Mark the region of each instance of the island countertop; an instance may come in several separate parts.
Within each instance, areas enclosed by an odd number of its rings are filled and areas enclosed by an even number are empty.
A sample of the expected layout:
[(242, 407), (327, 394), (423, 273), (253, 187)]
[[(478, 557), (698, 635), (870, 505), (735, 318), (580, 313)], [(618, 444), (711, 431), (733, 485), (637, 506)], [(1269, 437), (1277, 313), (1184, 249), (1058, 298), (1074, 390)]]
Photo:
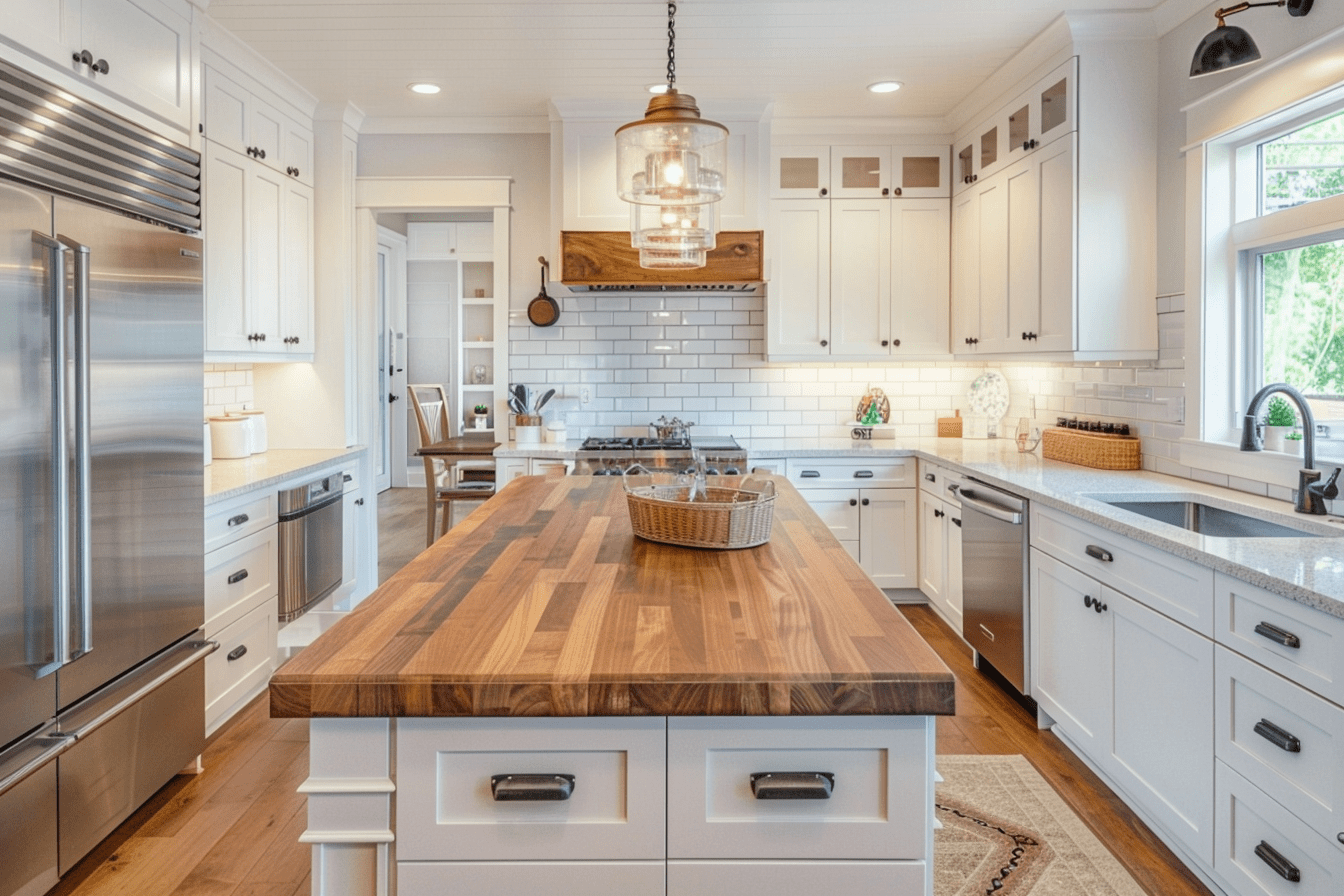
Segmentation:
[(633, 535), (620, 479), (576, 477), (517, 479), (385, 583), (359, 607), (276, 673), (270, 683), (271, 715), (281, 717), (953, 714), (955, 681), (947, 668), (870, 580), (791, 485), (778, 477), (772, 540), (760, 547), (728, 551), (687, 549), (644, 541)]

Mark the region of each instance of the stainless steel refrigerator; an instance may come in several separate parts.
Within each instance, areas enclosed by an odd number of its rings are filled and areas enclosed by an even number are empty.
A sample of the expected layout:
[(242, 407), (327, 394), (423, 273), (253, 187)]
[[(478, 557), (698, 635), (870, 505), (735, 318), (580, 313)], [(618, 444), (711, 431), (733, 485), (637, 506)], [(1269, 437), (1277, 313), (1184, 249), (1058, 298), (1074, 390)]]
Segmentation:
[(0, 61), (0, 472), (0, 896), (41, 894), (136, 808), (198, 755), (203, 745), (204, 657), (213, 647), (203, 641), (202, 301), (199, 226), (199, 155), (94, 107)]

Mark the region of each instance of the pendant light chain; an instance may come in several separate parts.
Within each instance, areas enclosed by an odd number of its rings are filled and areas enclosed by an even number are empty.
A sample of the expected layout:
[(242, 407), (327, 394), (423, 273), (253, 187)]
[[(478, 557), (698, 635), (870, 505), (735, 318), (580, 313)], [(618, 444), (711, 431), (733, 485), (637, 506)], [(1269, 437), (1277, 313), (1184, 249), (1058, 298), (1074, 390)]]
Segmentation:
[(675, 24), (676, 4), (668, 1), (668, 20), (667, 83), (670, 90), (675, 87)]

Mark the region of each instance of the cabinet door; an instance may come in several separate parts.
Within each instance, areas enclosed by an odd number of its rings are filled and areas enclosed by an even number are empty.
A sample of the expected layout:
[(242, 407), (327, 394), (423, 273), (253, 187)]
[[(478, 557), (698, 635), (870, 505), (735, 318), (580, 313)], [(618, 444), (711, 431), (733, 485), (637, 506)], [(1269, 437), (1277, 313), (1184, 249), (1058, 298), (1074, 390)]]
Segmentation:
[(407, 251), (409, 260), (440, 260), (456, 258), (457, 248), (457, 232), (455, 223), (415, 223), (408, 225), (408, 247)]
[(796, 147), (771, 147), (770, 199), (807, 199), (826, 198), (830, 193), (830, 146), (800, 146)]
[(919, 588), (934, 606), (943, 612), (946, 602), (947, 557), (946, 534), (948, 523), (942, 501), (921, 488), (919, 498)]
[(314, 336), (313, 282), (314, 278), (313, 247), (313, 189), (291, 178), (284, 181), (282, 218), (284, 230), (282, 245), (281, 269), (283, 286), (280, 295), (280, 330), (283, 347), (291, 355), (314, 355)]
[(342, 559), (343, 563), (342, 580), (344, 588), (357, 588), (358, 565), (357, 567), (358, 534), (362, 520), (365, 501), (357, 487), (344, 492), (342, 496), (343, 506)]
[(980, 259), (979, 254), (980, 208), (979, 193), (968, 189), (954, 197), (952, 204), (952, 269), (951, 273), (952, 307), (951, 339), (953, 352), (959, 354), (973, 352), (976, 346), (974, 342), (980, 331)]
[[(79, 26), (72, 51), (87, 49), (98, 59), (107, 60), (108, 74), (96, 76), (96, 82), (105, 90), (185, 130), (190, 126), (192, 56), (189, 11), (158, 0), (81, 0)], [(71, 64), (68, 55), (61, 63)]]
[(515, 479), (528, 475), (528, 458), (496, 458), (496, 489), (501, 489)]
[(968, 138), (954, 145), (953, 171), (953, 190), (954, 194), (967, 190), (977, 180), (977, 156), (974, 138)]
[(202, 128), (207, 139), (241, 154), (245, 153), (250, 144), (248, 135), (249, 109), (252, 99), (250, 92), (212, 66), (204, 65), (202, 69), (203, 85), (203, 103)]
[(918, 588), (919, 582), (917, 526), (919, 489), (860, 489), (859, 497), (861, 515), (859, 544), (860, 564), (880, 588)]
[(1006, 328), (1002, 336), (1004, 351), (1029, 352), (1035, 347), (1034, 338), (1038, 333), (1040, 320), (1041, 236), (1042, 210), (1039, 189), (1039, 169), (1032, 158), (1024, 158), (1003, 173), (1007, 206), (1006, 218), (1007, 260), (1007, 307)]
[(945, 198), (951, 195), (950, 151), (946, 145), (926, 145), (922, 146), (895, 146), (891, 151), (892, 196), (910, 199)]
[(880, 199), (831, 200), (831, 276), (830, 280), (832, 356), (861, 357), (881, 357), (890, 354), (891, 256), (891, 203)]
[(832, 146), (830, 150), (830, 171), (831, 192), (832, 198), (882, 198), (892, 195), (891, 149), (886, 146)]
[(1038, 323), (1034, 330), (1038, 335), (1031, 343), (1036, 351), (1073, 351), (1077, 345), (1075, 310), (1076, 261), (1075, 254), (1076, 135), (1070, 135), (1036, 152), (1030, 162), (1038, 169), (1037, 182), (1039, 193), (1039, 298)]
[(954, 631), (961, 632), (963, 628), (962, 525), (960, 505), (948, 503), (943, 506), (947, 515), (946, 542), (947, 572), (945, 590), (945, 604), (948, 611), (948, 619)]
[(806, 357), (825, 357), (830, 355), (830, 200), (782, 200), (771, 203), (772, 270), (766, 304), (768, 352), (771, 356)]
[(285, 129), (285, 116), (278, 110), (253, 96), (248, 106), (248, 137), (254, 156), (260, 163), (273, 170), (284, 171), (282, 143), (282, 135)]
[(947, 199), (903, 199), (891, 203), (891, 272), (890, 331), (890, 351), (893, 358), (945, 356), (949, 353), (950, 309), (950, 232), (949, 225), (950, 205)]
[(1077, 93), (1076, 89), (1077, 57), (1067, 61), (1036, 85), (1032, 93), (1031, 101), (1037, 114), (1039, 129), (1032, 135), (1043, 146), (1065, 134), (1076, 130)]
[(79, 0), (6, 0), (3, 27), (0, 40), (25, 52), (42, 57), (64, 69), (70, 65), (72, 54), (82, 49), (77, 45), (77, 36), (70, 32), (77, 27)]
[(282, 160), (287, 173), (310, 187), (313, 183), (313, 133), (310, 127), (295, 121), (285, 116), (282, 121), (283, 131), (281, 137)]
[(842, 542), (858, 542), (860, 537), (859, 489), (804, 489), (799, 492), (830, 530), (836, 539)]
[(1008, 309), (1009, 235), (1007, 187), (1004, 177), (997, 177), (976, 186), (979, 202), (978, 232), (979, 328), (975, 350), (982, 353), (1008, 351), (1015, 347), (1008, 339)]
[(1101, 584), (1035, 549), (1030, 550), (1032, 590), (1032, 696), (1071, 741), (1105, 768), (1109, 767), (1104, 758), (1110, 756), (1111, 724), (1112, 612), (1095, 612), (1095, 600), (1105, 601)]
[(288, 183), (283, 175), (254, 162), (247, 177), (246, 214), (249, 230), (249, 327), (260, 337), (252, 342), (254, 352), (285, 353), (280, 315), (283, 292), (281, 267), (284, 253), (283, 214)]
[(212, 141), (203, 141), (202, 219), (203, 223), (204, 291), (206, 321), (205, 350), (213, 352), (250, 352), (253, 344), (247, 337), (253, 332), (247, 310), (249, 260), (248, 247), (249, 234), (245, 206), (250, 159)]
[(1214, 713), (1212, 704), (1214, 660), (1212, 641), (1108, 588), (1102, 597), (1113, 620), (1113, 730), (1110, 770), (1118, 784), (1207, 866), (1213, 862)]

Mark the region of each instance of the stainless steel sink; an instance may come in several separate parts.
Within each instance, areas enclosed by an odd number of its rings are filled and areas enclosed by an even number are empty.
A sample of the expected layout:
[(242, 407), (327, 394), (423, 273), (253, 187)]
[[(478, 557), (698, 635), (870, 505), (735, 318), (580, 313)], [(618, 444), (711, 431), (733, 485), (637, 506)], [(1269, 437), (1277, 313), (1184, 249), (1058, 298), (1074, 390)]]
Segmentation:
[(1154, 520), (1208, 536), (1230, 538), (1323, 537), (1318, 533), (1283, 525), (1233, 511), (1193, 501), (1169, 500), (1150, 501), (1105, 501), (1110, 505)]

